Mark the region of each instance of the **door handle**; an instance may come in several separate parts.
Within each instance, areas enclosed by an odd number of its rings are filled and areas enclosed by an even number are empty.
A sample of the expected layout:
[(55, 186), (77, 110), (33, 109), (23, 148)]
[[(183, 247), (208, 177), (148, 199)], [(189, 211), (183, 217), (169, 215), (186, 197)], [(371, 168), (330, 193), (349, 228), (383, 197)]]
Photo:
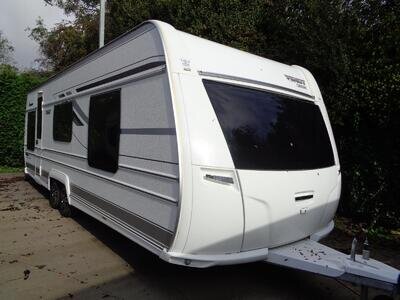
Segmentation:
[(233, 184), (234, 182), (233, 178), (232, 177), (222, 176), (207, 174), (204, 177), (205, 180), (211, 181), (216, 183), (227, 184)]
[(301, 201), (311, 199), (313, 198), (313, 195), (302, 195), (304, 196), (299, 196), (295, 197), (296, 202), (297, 201)]
[(306, 191), (304, 192), (299, 192), (294, 194), (296, 203), (298, 201), (303, 201), (307, 200), (312, 199), (314, 195), (314, 191)]

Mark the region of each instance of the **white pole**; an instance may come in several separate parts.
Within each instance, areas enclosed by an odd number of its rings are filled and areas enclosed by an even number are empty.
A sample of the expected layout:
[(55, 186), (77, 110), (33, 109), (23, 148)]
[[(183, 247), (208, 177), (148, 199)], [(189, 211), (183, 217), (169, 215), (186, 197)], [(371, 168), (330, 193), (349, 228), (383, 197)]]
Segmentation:
[(99, 48), (103, 47), (104, 45), (104, 36), (105, 18), (105, 4), (106, 0), (100, 0), (100, 14), (99, 31)]

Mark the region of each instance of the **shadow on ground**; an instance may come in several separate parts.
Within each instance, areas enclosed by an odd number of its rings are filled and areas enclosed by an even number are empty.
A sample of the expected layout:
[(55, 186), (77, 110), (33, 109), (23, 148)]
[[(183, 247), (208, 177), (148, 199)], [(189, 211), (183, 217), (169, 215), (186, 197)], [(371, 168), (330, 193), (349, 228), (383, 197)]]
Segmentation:
[[(260, 262), (249, 264), (198, 269), (174, 265), (165, 262), (156, 256), (100, 222), (82, 212), (76, 211), (76, 215), (70, 220), (57, 219), (59, 223), (66, 225), (72, 221), (78, 224), (82, 231), (90, 234), (80, 235), (73, 226), (60, 227), (60, 232), (52, 232), (52, 238), (48, 241), (54, 242), (51, 249), (55, 262), (49, 263), (54, 269), (65, 274), (74, 274), (69, 277), (59, 280), (46, 273), (49, 278), (48, 286), (54, 294), (63, 298), (86, 299), (202, 299), (350, 299), (358, 299), (356, 294), (335, 280), (297, 271), (282, 268)], [(48, 194), (47, 190), (31, 182), (35, 189), (41, 193), (43, 199), (35, 199), (47, 202)], [(81, 251), (82, 256), (75, 253), (76, 260), (70, 257), (70, 253), (60, 253), (61, 248), (65, 251)], [(99, 242), (117, 256), (107, 254), (100, 248), (96, 250)], [(94, 274), (102, 270), (107, 270), (107, 277), (102, 274)], [(79, 262), (79, 268), (68, 264)], [(76, 279), (82, 280), (80, 284), (72, 280), (72, 276)], [(88, 243), (88, 239), (96, 241), (96, 245)], [(100, 265), (94, 268), (90, 268), (93, 262)], [(96, 259), (90, 259), (99, 253), (103, 253)], [(57, 260), (64, 255), (67, 259)], [(59, 282), (63, 286), (56, 286)], [(42, 242), (48, 242), (45, 238)], [(44, 249), (48, 248), (45, 243)]]
[(222, 298), (229, 299), (308, 299), (312, 298), (319, 299), (330, 299), (343, 298), (350, 299), (357, 296), (351, 292), (333, 279), (320, 278), (316, 280), (316, 276), (298, 271), (290, 270), (262, 263), (255, 263), (231, 266), (214, 267), (206, 269), (197, 269), (179, 266), (167, 263), (163, 261), (155, 255), (126, 238), (100, 222), (81, 212), (77, 212), (73, 219), (125, 261), (132, 269), (131, 274), (105, 283), (100, 286), (89, 287), (73, 294), (73, 298), (106, 298), (111, 297), (124, 299), (134, 297), (153, 299), (218, 299)]

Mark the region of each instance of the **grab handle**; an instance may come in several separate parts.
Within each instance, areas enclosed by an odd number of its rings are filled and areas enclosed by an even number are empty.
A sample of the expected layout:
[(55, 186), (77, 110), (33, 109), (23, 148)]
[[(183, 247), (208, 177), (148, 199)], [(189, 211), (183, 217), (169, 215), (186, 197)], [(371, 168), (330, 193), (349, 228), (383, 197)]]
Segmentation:
[(216, 183), (229, 184), (233, 184), (234, 182), (233, 178), (232, 177), (222, 176), (207, 174), (204, 177), (205, 180), (211, 181)]
[(295, 194), (295, 201), (303, 201), (308, 200), (313, 198), (313, 193), (307, 194), (302, 193), (301, 195), (297, 195), (297, 197)]

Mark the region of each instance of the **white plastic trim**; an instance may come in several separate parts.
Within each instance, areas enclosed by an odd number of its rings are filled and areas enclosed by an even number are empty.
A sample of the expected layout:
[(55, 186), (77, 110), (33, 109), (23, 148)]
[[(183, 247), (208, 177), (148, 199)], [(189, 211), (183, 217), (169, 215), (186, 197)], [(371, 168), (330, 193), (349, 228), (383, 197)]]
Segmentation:
[(204, 268), (218, 265), (222, 265), (239, 264), (257, 261), (265, 260), (268, 256), (268, 248), (259, 249), (250, 251), (236, 253), (226, 254), (212, 254), (208, 255), (186, 254), (173, 252), (169, 252), (165, 251), (160, 254), (160, 258), (168, 262), (180, 265), (184, 265), (189, 267)]
[(49, 174), (49, 181), (50, 183), (50, 179), (54, 179), (59, 181), (59, 182), (63, 183), (66, 189), (66, 191), (68, 199), (69, 204), (71, 204), (70, 195), (70, 183), (68, 175), (67, 175), (64, 173), (54, 169), (52, 169)]
[(325, 237), (330, 234), (330, 233), (334, 228), (334, 222), (332, 219), (328, 224), (327, 226), (316, 232), (310, 236), (310, 240), (318, 242), (319, 241)]

